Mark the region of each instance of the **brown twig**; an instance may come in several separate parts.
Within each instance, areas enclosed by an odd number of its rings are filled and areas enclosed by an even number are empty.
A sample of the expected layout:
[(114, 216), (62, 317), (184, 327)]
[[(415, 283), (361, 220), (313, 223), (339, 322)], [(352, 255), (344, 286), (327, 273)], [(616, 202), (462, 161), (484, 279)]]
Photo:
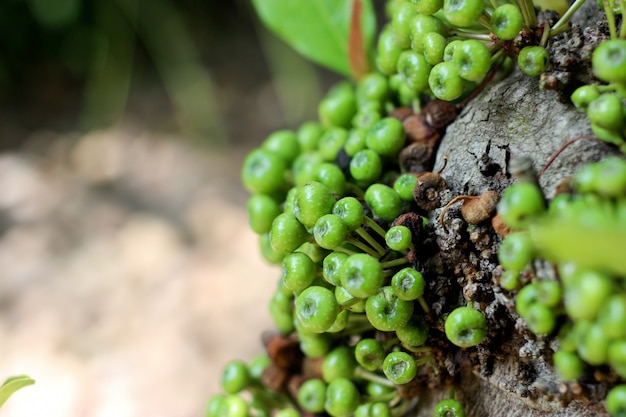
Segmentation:
[(560, 154), (568, 147), (574, 143), (578, 141), (583, 139), (594, 140), (599, 141), (596, 137), (589, 135), (578, 136), (573, 138), (569, 140), (564, 144), (552, 155), (548, 161), (537, 175), (538, 180), (542, 175), (549, 167)]
[(359, 80), (369, 72), (369, 66), (361, 22), (363, 5), (361, 0), (353, 0), (350, 21), (348, 45), (348, 52), (349, 64), (352, 77), (357, 81)]

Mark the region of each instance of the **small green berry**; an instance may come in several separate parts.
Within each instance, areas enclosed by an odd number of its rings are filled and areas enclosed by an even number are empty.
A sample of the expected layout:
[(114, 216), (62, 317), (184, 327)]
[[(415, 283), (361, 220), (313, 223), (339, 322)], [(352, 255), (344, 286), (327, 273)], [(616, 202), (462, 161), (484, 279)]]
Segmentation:
[(464, 41), (454, 50), (453, 61), (461, 77), (466, 80), (476, 82), (480, 82), (488, 72), (491, 66), (491, 54), (485, 44), (477, 40), (470, 39)]
[(443, 36), (447, 36), (447, 28), (443, 22), (436, 16), (417, 14), (411, 21), (411, 49), (421, 54), (423, 53), (423, 39), (426, 34), (431, 33), (438, 33)]
[(382, 156), (396, 156), (403, 147), (405, 143), (405, 132), (402, 123), (398, 119), (390, 117), (385, 117), (371, 126), (366, 135), (366, 146)]
[(396, 191), (392, 188), (383, 184), (377, 183), (376, 184), (370, 185), (365, 192), (364, 199), (367, 204), (372, 210), (374, 216), (378, 217), (390, 222), (400, 215), (402, 211), (402, 201)]
[(525, 228), (535, 218), (545, 212), (545, 203), (543, 194), (537, 186), (529, 183), (517, 183), (510, 186), (503, 192), (502, 197), (497, 206), (497, 211), (507, 225), (516, 229)]
[(205, 417), (219, 417), (222, 415), (221, 412), (226, 396), (224, 395), (213, 395), (209, 400), (205, 413)]
[(317, 122), (310, 121), (302, 124), (299, 128), (296, 134), (297, 139), (302, 153), (317, 150), (319, 141), (324, 129), (321, 124)]
[(380, 288), (384, 280), (384, 276), (380, 262), (375, 258), (370, 255), (358, 253), (350, 256), (341, 264), (338, 274), (342, 286), (353, 296), (359, 298), (365, 298), (375, 294)]
[(460, 402), (454, 399), (446, 399), (439, 402), (436, 406), (434, 412), (434, 417), (465, 417), (466, 415), (462, 406)]
[(614, 294), (605, 302), (601, 306), (597, 315), (597, 322), (607, 336), (613, 339), (624, 338), (626, 337), (626, 294)]
[(324, 161), (331, 162), (335, 161), (340, 151), (344, 146), (347, 141), (349, 134), (348, 130), (346, 128), (338, 127), (327, 128), (320, 138), (318, 146), (318, 150)]
[(339, 196), (343, 195), (345, 193), (347, 186), (347, 182), (344, 174), (336, 164), (324, 162), (315, 167), (314, 180), (321, 183), (327, 187), (332, 194)]
[(244, 399), (237, 395), (233, 394), (225, 397), (220, 408), (219, 417), (248, 417), (249, 406)]
[(236, 394), (248, 387), (251, 382), (250, 374), (247, 366), (243, 361), (237, 360), (231, 360), (226, 366), (222, 374), (221, 384), (224, 391), (229, 394)]
[(622, 384), (615, 387), (610, 390), (605, 400), (606, 406), (607, 411), (610, 413), (612, 417), (626, 417), (626, 385)]
[(407, 49), (411, 46), (411, 41), (410, 37), (411, 29), (410, 25), (413, 17), (417, 15), (417, 12), (411, 4), (407, 3), (402, 3), (396, 12), (392, 17), (392, 24), (395, 43), (402, 49)]
[(430, 329), (423, 317), (414, 315), (405, 326), (399, 327), (396, 331), (396, 335), (403, 345), (415, 347), (423, 345), (426, 341), (429, 334)]
[(513, 291), (519, 288), (520, 284), (520, 271), (507, 269), (502, 274), (500, 278), (500, 286), (504, 289), (509, 291)]
[(325, 382), (329, 383), (337, 379), (342, 378), (350, 379), (353, 377), (356, 366), (355, 354), (352, 348), (344, 345), (340, 345), (332, 350), (326, 355), (322, 364), (322, 375)]
[(412, 50), (408, 50), (402, 52), (397, 62), (397, 71), (399, 75), (403, 76), (407, 87), (412, 91), (416, 93), (425, 90), (428, 86), (428, 77), (432, 67), (426, 60), (423, 54)]
[(277, 201), (268, 195), (264, 194), (254, 194), (247, 200), (247, 208), (250, 228), (257, 234), (262, 234), (269, 233), (274, 219), (281, 213), (281, 209)]
[(561, 286), (557, 282), (553, 281), (546, 280), (542, 280), (535, 283), (537, 291), (537, 301), (542, 304), (548, 307), (552, 308), (556, 307), (560, 304), (562, 297), (562, 293)]
[(463, 94), (465, 86), (465, 81), (461, 77), (455, 64), (451, 62), (446, 62), (444, 57), (444, 62), (440, 62), (431, 69), (428, 79), (428, 84), (433, 94), (439, 99), (447, 101), (452, 101), (458, 98)]
[(378, 370), (382, 365), (385, 357), (385, 353), (381, 343), (372, 338), (365, 338), (358, 342), (355, 348), (355, 358), (358, 364), (365, 369), (372, 372)]
[(313, 358), (320, 358), (327, 354), (334, 342), (330, 335), (327, 333), (318, 334), (314, 333), (306, 333), (306, 331), (299, 329), (297, 325), (298, 335), (300, 341), (299, 346), (300, 350), (304, 353), (306, 357)]
[(413, 313), (414, 306), (413, 302), (401, 300), (393, 293), (393, 290), (390, 286), (383, 287), (379, 292), (367, 298), (365, 311), (368, 319), (374, 328), (383, 331), (394, 331), (401, 327), (405, 326), (409, 321)]
[(327, 385), (320, 378), (312, 378), (303, 383), (298, 390), (297, 397), (298, 403), (303, 410), (312, 413), (320, 413), (324, 411), (324, 406), (326, 398), (326, 393)]
[(550, 58), (547, 50), (541, 46), (525, 46), (520, 52), (518, 58), (518, 65), (525, 74), (532, 76), (537, 76), (546, 71), (550, 63)]
[(326, 392), (325, 411), (333, 417), (348, 417), (352, 415), (361, 402), (360, 394), (357, 388), (351, 380), (343, 378), (339, 378), (331, 382), (328, 386)]
[(483, 12), (484, 8), (484, 4), (482, 0), (444, 0), (443, 5), (443, 13), (447, 20), (453, 25), (461, 28), (470, 26), (475, 23)]
[(380, 155), (371, 149), (364, 149), (357, 152), (351, 160), (350, 163), (349, 168), (351, 176), (358, 182), (368, 184), (372, 183), (378, 179), (382, 172), (382, 161)]
[(492, 30), (497, 37), (503, 40), (513, 40), (519, 33), (523, 26), (523, 16), (518, 6), (513, 4), (505, 4), (497, 7), (492, 14), (491, 21)]
[(405, 352), (399, 351), (389, 353), (385, 358), (383, 362), (382, 368), (385, 375), (391, 382), (398, 385), (405, 384), (413, 380), (417, 373), (417, 366), (415, 361), (412, 356)]
[(249, 373), (251, 378), (256, 381), (260, 381), (262, 375), (264, 370), (271, 364), (271, 361), (267, 354), (263, 353), (256, 356), (249, 362), (248, 367)]
[(564, 295), (564, 300), (565, 310), (572, 319), (577, 320), (594, 320), (602, 306), (608, 302), (610, 296), (614, 294), (615, 288), (612, 278), (606, 274), (596, 271), (590, 271), (580, 270), (572, 280), (572, 283), (565, 288)]
[(608, 349), (608, 363), (623, 379), (626, 368), (626, 340), (622, 339), (620, 340), (615, 340), (610, 342)]
[(294, 184), (299, 187), (311, 181), (314, 181), (317, 173), (317, 166), (325, 162), (319, 151), (315, 150), (302, 153), (296, 158), (292, 166), (292, 175)]
[(348, 82), (340, 82), (331, 88), (327, 94), (320, 103), (318, 110), (320, 119), (324, 125), (349, 128), (353, 117), (356, 112), (356, 99), (353, 87)]
[(295, 314), (303, 328), (308, 331), (314, 333), (321, 333), (327, 331), (334, 323), (339, 312), (338, 304), (332, 291), (320, 286), (311, 286), (306, 289), (296, 297), (295, 308)]
[(536, 303), (537, 304), (531, 304), (527, 309), (525, 313), (522, 317), (532, 332), (538, 335), (546, 335), (552, 332), (556, 325), (556, 319), (555, 315), (551, 309), (545, 305)]
[(423, 35), (422, 40), (422, 47), (425, 59), (431, 65), (435, 65), (443, 61), (444, 52), (447, 42), (446, 38), (442, 34), (435, 32), (431, 32)]
[(589, 103), (587, 110), (587, 115), (591, 123), (602, 128), (613, 131), (620, 131), (624, 126), (626, 122), (624, 107), (621, 97), (614, 93), (603, 93), (597, 98)]
[(420, 272), (410, 267), (402, 269), (394, 274), (391, 280), (391, 286), (395, 295), (402, 300), (411, 301), (416, 300), (423, 295), (424, 289), (424, 278)]
[(319, 218), (330, 213), (336, 201), (331, 191), (326, 186), (316, 181), (312, 181), (300, 187), (296, 196), (293, 210), (295, 215), (305, 228), (309, 229), (314, 227)]
[(267, 150), (282, 157), (289, 166), (300, 153), (300, 145), (296, 135), (293, 131), (284, 129), (274, 132), (269, 135), (262, 144), (262, 148)]
[(385, 238), (386, 243), (389, 248), (396, 251), (402, 251), (406, 250), (411, 246), (412, 242), (412, 234), (409, 228), (405, 226), (400, 225), (391, 227), (386, 233)]
[(359, 105), (369, 102), (384, 103), (389, 98), (390, 92), (387, 77), (379, 73), (373, 72), (362, 78), (359, 82), (356, 89), (356, 94)]
[(357, 199), (353, 197), (344, 197), (335, 203), (332, 209), (332, 213), (341, 218), (346, 225), (349, 231), (353, 231), (362, 226), (364, 213), (363, 207)]
[(243, 162), (241, 175), (244, 186), (250, 193), (261, 193), (270, 194), (285, 188), (285, 174), (287, 167), (285, 160), (279, 155), (265, 149), (257, 148), (248, 154)]
[(413, 202), (413, 190), (417, 182), (417, 176), (411, 173), (404, 173), (397, 178), (394, 183), (393, 187), (403, 201), (409, 202)]
[(574, 105), (578, 110), (586, 112), (588, 107), (591, 102), (598, 98), (600, 94), (596, 85), (585, 85), (576, 89), (571, 96), (571, 100)]
[(451, 41), (446, 45), (444, 49), (443, 60), (445, 62), (452, 62), (453, 60), (454, 52), (458, 46), (459, 47), (462, 43), (462, 40), (457, 39)]
[(535, 304), (537, 301), (538, 292), (536, 283), (530, 283), (522, 288), (518, 293), (516, 299), (516, 310), (521, 317), (526, 316), (531, 306)]
[(396, 43), (394, 31), (391, 24), (388, 24), (384, 26), (379, 37), (377, 45), (376, 66), (379, 71), (388, 76), (395, 74), (397, 70), (397, 61), (403, 49)]
[(290, 213), (282, 213), (274, 219), (269, 235), (269, 241), (271, 246), (276, 252), (284, 254), (295, 251), (298, 247), (308, 240), (309, 240), (310, 236), (303, 225), (298, 220), (294, 214)]
[(498, 259), (500, 264), (506, 269), (521, 270), (525, 269), (528, 264), (533, 260), (535, 251), (533, 242), (529, 234), (524, 232), (514, 232), (507, 235), (503, 240), (498, 250)]
[(557, 372), (561, 378), (566, 381), (574, 381), (582, 376), (584, 369), (584, 363), (577, 354), (563, 350), (558, 350), (553, 357), (554, 365)]
[(454, 344), (461, 347), (469, 347), (478, 345), (484, 340), (487, 334), (487, 323), (485, 318), (482, 313), (470, 307), (458, 307), (449, 314), (445, 321), (445, 332), (448, 339)]
[(344, 150), (347, 155), (351, 157), (354, 157), (358, 151), (366, 149), (366, 136), (367, 128), (357, 128), (350, 130), (348, 138), (344, 147)]
[(411, 0), (411, 2), (415, 8), (418, 13), (422, 15), (430, 15), (434, 14), (442, 8), (443, 4), (443, 0)]
[(606, 82), (626, 83), (626, 40), (622, 39), (611, 39), (603, 42), (595, 49), (592, 55), (592, 65), (595, 76), (599, 79)]
[(329, 283), (335, 286), (340, 286), (340, 278), (339, 271), (341, 266), (349, 256), (348, 254), (341, 252), (332, 252), (324, 258), (323, 262), (323, 266), (322, 273), (325, 280)]
[(313, 229), (314, 238), (318, 245), (326, 249), (332, 250), (344, 243), (348, 235), (348, 228), (341, 218), (333, 214), (326, 214), (318, 219)]
[(581, 358), (591, 365), (601, 365), (608, 362), (610, 340), (598, 325), (593, 323), (584, 330), (586, 330), (579, 339), (579, 343), (577, 347), (577, 351)]
[(299, 293), (311, 285), (318, 272), (319, 268), (311, 259), (309, 256), (301, 252), (294, 252), (286, 255), (283, 259), (282, 264), (281, 277), (286, 287), (295, 293)]

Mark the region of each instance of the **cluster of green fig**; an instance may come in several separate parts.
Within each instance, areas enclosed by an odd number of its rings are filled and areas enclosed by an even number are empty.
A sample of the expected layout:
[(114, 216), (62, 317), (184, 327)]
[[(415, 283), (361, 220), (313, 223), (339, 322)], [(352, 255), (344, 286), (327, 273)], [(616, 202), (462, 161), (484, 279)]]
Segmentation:
[[(278, 403), (293, 415), (299, 411), (313, 413), (325, 412), (333, 416), (375, 416), (398, 415), (411, 403), (399, 395), (396, 388), (412, 381), (417, 375), (418, 367), (432, 361), (431, 349), (425, 345), (430, 331), (423, 315), (430, 310), (424, 299), (425, 277), (415, 267), (421, 241), (429, 232), (428, 220), (420, 214), (414, 195), (418, 174), (402, 171), (398, 156), (406, 144), (406, 133), (400, 120), (387, 114), (399, 104), (384, 75), (372, 72), (354, 87), (345, 82), (333, 87), (319, 105), (320, 121), (303, 123), (296, 131), (284, 130), (273, 133), (243, 161), (242, 181), (251, 194), (247, 205), (251, 228), (260, 236), (261, 250), (266, 260), (281, 265), (281, 277), (269, 306), (276, 328), (284, 335), (295, 335), (299, 351), (308, 359), (323, 360), (320, 374), (311, 376), (290, 396), (273, 392), (263, 395), (283, 398)], [(474, 346), (485, 339), (487, 322), (481, 313), (469, 307), (459, 307), (449, 314), (445, 324), (446, 335), (452, 343), (462, 347)], [(217, 396), (209, 416), (233, 416), (243, 407), (241, 399), (227, 401)], [(246, 377), (237, 389), (223, 388), (232, 395), (250, 387), (254, 372), (236, 365)], [(462, 407), (453, 399), (449, 399), (440, 408), (457, 410), (455, 415), (462, 416)], [(268, 408), (250, 404), (257, 416), (268, 412), (277, 405), (275, 399)]]
[(532, 76), (538, 76), (548, 69), (550, 62), (549, 54), (545, 47), (549, 38), (562, 33), (568, 29), (569, 19), (584, 1), (576, 1), (559, 21), (539, 21), (532, 0), (497, 1), (469, 0), (422, 0), (404, 1), (389, 1), (387, 10), (391, 20), (384, 28), (378, 41), (376, 63), (379, 70), (390, 77), (390, 83), (397, 90), (402, 101), (407, 104), (421, 94), (430, 94), (442, 100), (453, 101), (465, 96), (484, 80), (493, 67), (503, 65), (505, 61), (514, 58), (523, 72)]
[[(559, 347), (553, 357), (555, 369), (564, 381), (574, 381), (593, 374), (594, 367), (607, 366), (619, 378), (626, 379), (626, 264), (622, 251), (626, 242), (626, 161), (623, 157), (613, 156), (584, 166), (570, 179), (566, 192), (558, 193), (548, 204), (537, 184), (530, 182), (519, 182), (506, 189), (498, 206), (499, 213), (512, 230), (502, 241), (498, 255), (500, 264), (505, 268), (500, 284), (504, 289), (515, 292), (515, 309), (525, 321), (530, 331), (541, 337), (553, 335), (559, 340)], [(610, 392), (606, 400), (606, 409), (613, 416), (626, 416), (626, 385), (617, 385)], [(556, 276), (541, 271), (539, 259), (547, 260), (556, 266)]]
[(610, 39), (603, 42), (592, 52), (592, 68), (594, 76), (603, 84), (593, 84), (581, 86), (572, 94), (571, 99), (574, 105), (588, 116), (594, 135), (600, 139), (617, 146), (626, 154), (626, 24), (623, 17), (619, 33), (616, 26), (614, 12), (626, 13), (626, 6), (624, 0), (610, 5), (608, 1), (603, 5), (606, 12), (610, 31)]
[[(347, 81), (336, 84), (319, 104), (319, 120), (302, 123), (297, 129), (275, 131), (245, 157), (241, 181), (251, 194), (247, 204), (251, 229), (259, 235), (261, 253), (267, 261), (281, 266), (281, 276), (268, 306), (278, 334), (267, 346), (268, 352), (247, 364), (236, 360), (226, 365), (221, 382), (224, 393), (211, 398), (206, 417), (270, 416), (289, 417), (325, 414), (335, 417), (382, 417), (403, 415), (414, 403), (412, 384), (424, 390), (424, 370), (436, 360), (437, 351), (430, 345), (433, 321), (443, 320), (446, 340), (464, 350), (485, 341), (489, 324), (481, 312), (469, 305), (455, 305), (433, 318), (426, 298), (428, 273), (420, 269), (425, 242), (434, 235), (428, 219), (433, 208), (422, 205), (418, 191), (424, 177), (432, 159), (422, 164), (402, 164), (400, 154), (411, 145), (399, 109), (411, 106), (418, 111), (425, 100), (460, 101), (490, 77), (490, 72), (514, 56), (523, 72), (536, 77), (550, 65), (545, 45), (549, 37), (565, 32), (570, 16), (585, 0), (577, 0), (557, 22), (539, 21), (531, 0), (389, 0), (386, 8), (390, 20), (379, 36), (375, 58), (377, 70), (352, 83)], [(614, 184), (610, 196), (584, 182), (584, 172), (573, 181), (573, 194), (553, 199), (549, 206), (536, 183), (519, 182), (505, 191), (497, 211), (512, 231), (503, 239), (498, 260), (505, 270), (500, 281), (503, 288), (517, 293), (517, 309), (535, 335), (563, 334), (562, 348), (555, 355), (555, 365), (565, 380), (579, 377), (587, 365), (610, 364), (619, 374), (626, 369), (625, 336), (614, 329), (624, 327), (612, 318), (626, 301), (607, 302), (623, 288), (620, 279), (626, 271), (606, 271), (597, 266), (581, 265), (544, 256), (559, 265), (560, 279), (534, 279), (528, 283), (528, 271), (535, 259), (550, 253), (550, 245), (533, 236), (538, 224), (557, 224), (555, 217), (587, 223), (604, 215), (605, 207), (589, 209), (598, 193), (614, 207), (622, 207), (625, 186)], [(609, 86), (587, 86), (597, 91), (620, 95), (625, 84), (618, 66), (604, 72), (595, 72)], [(462, 405), (452, 397), (436, 405), (435, 417), (465, 417)], [(626, 407), (621, 388), (607, 398), (607, 409), (617, 417), (616, 407)], [(613, 331), (599, 363), (596, 332), (605, 332), (605, 325)], [(588, 275), (602, 283), (595, 299), (586, 299)], [(623, 124), (601, 122), (595, 126), (623, 136)], [(444, 124), (424, 146), (434, 155)], [(569, 316), (568, 305), (583, 299), (591, 305)], [(585, 98), (585, 108), (608, 108), (609, 104)], [(603, 52), (608, 58), (614, 61), (615, 47)], [(610, 167), (595, 168), (603, 172), (621, 164), (609, 161)], [(600, 313), (603, 304), (612, 306), (610, 312)], [(569, 324), (561, 326), (564, 316)]]

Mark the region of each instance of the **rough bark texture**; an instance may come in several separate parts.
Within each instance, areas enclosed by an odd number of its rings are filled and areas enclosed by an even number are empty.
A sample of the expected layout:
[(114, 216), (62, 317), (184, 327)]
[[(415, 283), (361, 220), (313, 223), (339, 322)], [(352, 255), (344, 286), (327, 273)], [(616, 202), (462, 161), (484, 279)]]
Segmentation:
[[(436, 277), (431, 285), (429, 302), (433, 307), (431, 323), (435, 333), (442, 330), (436, 323), (452, 304), (470, 296), (476, 307), (483, 311), (493, 328), (482, 347), (443, 353), (433, 368), (446, 369), (452, 377), (457, 399), (461, 400), (469, 417), (605, 416), (603, 401), (609, 385), (597, 381), (602, 375), (591, 375), (579, 384), (563, 384), (557, 377), (552, 366), (552, 354), (557, 347), (554, 338), (539, 339), (529, 332), (514, 310), (514, 294), (502, 291), (496, 284), (500, 271), (494, 258), (500, 239), (487, 226), (470, 229), (463, 223), (458, 204), (446, 212), (446, 232), (438, 224), (441, 209), (435, 210), (432, 217), (438, 246), (437, 261), (429, 260), (428, 268)], [(471, 102), (448, 129), (439, 146), (435, 170), (443, 166), (445, 156), (447, 164), (441, 174), (447, 180), (449, 191), (444, 196), (444, 203), (459, 195), (479, 195), (487, 190), (503, 191), (514, 180), (508, 172), (511, 157), (526, 155), (531, 156), (538, 172), (562, 145), (572, 138), (592, 134), (586, 117), (562, 98), (565, 94), (540, 90), (539, 81), (518, 72), (488, 88)], [(553, 196), (555, 186), (564, 178), (573, 174), (581, 164), (598, 160), (608, 154), (616, 152), (612, 147), (596, 140), (582, 139), (567, 147), (539, 180), (548, 199)], [(437, 388), (422, 391), (413, 415), (430, 417), (437, 402), (450, 395), (445, 383)], [(601, 20), (595, 2), (590, 2), (577, 18), (580, 23)], [(551, 54), (560, 54), (559, 49), (573, 41), (566, 38), (554, 43)]]

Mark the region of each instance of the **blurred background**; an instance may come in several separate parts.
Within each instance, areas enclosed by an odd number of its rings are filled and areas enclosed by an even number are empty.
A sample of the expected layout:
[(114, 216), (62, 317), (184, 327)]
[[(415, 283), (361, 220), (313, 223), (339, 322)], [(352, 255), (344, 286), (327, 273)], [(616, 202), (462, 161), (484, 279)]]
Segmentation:
[(247, 194), (238, 181), (242, 157), (275, 129), (296, 128), (301, 122), (316, 118), (317, 102), (337, 77), (305, 61), (260, 26), (248, 1), (136, 0), (1, 0), (0, 5), (0, 379), (26, 373), (38, 382), (18, 392), (3, 407), (2, 416), (171, 417), (202, 416), (208, 396), (218, 392), (221, 370), (228, 359), (248, 359), (261, 352), (260, 333), (271, 326), (266, 306), (280, 271), (261, 260), (255, 235), (248, 229), (245, 208)]

